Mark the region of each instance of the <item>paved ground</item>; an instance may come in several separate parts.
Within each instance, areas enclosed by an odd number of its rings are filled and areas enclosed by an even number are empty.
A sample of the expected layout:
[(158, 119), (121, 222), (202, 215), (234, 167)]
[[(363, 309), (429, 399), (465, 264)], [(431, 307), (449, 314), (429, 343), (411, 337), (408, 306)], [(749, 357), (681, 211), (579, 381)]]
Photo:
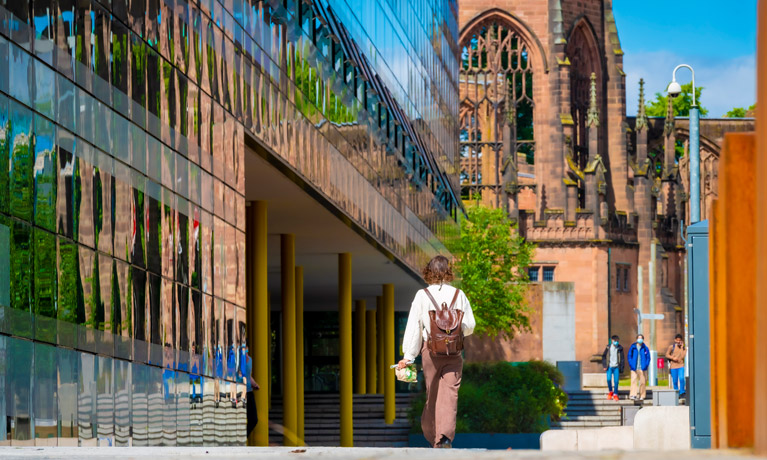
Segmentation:
[(749, 453), (741, 451), (631, 452), (567, 453), (532, 451), (509, 451), (465, 450), (461, 449), (443, 450), (404, 448), (400, 449), (378, 448), (329, 448), (325, 447), (293, 448), (276, 447), (262, 448), (235, 448), (231, 447), (213, 448), (137, 448), (104, 448), (0, 447), (0, 456), (3, 460), (36, 458), (41, 459), (84, 459), (88, 460), (105, 459), (150, 459), (154, 460), (171, 459), (241, 459), (250, 458), (267, 460), (318, 459), (359, 460), (397, 459), (422, 460), (475, 459), (481, 460), (522, 459), (571, 459), (638, 460), (682, 460), (702, 458), (717, 459), (743, 459)]

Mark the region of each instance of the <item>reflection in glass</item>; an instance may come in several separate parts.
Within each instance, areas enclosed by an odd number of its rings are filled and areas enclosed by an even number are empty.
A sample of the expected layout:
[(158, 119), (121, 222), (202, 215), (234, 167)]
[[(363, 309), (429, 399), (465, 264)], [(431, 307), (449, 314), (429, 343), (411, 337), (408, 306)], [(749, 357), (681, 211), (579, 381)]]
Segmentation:
[(162, 411), (163, 417), (161, 446), (176, 446), (176, 440), (177, 408), (175, 380), (175, 371), (169, 369), (165, 369), (162, 374), (163, 382), (163, 404)]
[(96, 326), (99, 316), (100, 309), (96, 308), (100, 303), (100, 298), (99, 279), (97, 275), (98, 269), (98, 258), (93, 250), (81, 245), (77, 247), (79, 259), (78, 295), (82, 295), (85, 315), (83, 327), (79, 327), (78, 342), (78, 348), (97, 353), (97, 337)]
[(33, 181), (34, 153), (32, 149), (33, 125), (32, 111), (11, 100), (10, 107), (11, 120), (10, 137), (10, 157), (8, 166), (10, 198), (10, 210), (13, 215), (28, 222), (32, 222), (33, 212)]
[[(112, 34), (111, 53), (112, 67), (111, 78), (111, 82), (113, 86), (113, 106), (116, 112), (124, 114), (128, 114), (129, 107), (127, 96), (129, 93), (129, 69), (128, 64), (130, 40), (130, 34), (128, 28), (119, 20), (113, 16), (111, 30)], [(113, 11), (117, 16), (117, 10), (116, 5), (113, 5)], [(119, 0), (123, 2), (126, 0)]]
[[(34, 444), (33, 434), (32, 389), (32, 377), (33, 365), (13, 365), (6, 367), (7, 391), (4, 395), (7, 414), (7, 427), (12, 446), (29, 446)], [(33, 363), (33, 342), (9, 338), (7, 338), (7, 357), (18, 363)]]
[(132, 331), (131, 319), (133, 315), (132, 282), (132, 271), (130, 265), (119, 260), (114, 261), (111, 285), (111, 300), (112, 306), (110, 330), (111, 330), (115, 341), (114, 348), (116, 357), (124, 359), (132, 359), (132, 346), (130, 338)]
[(202, 383), (203, 395), (201, 404), (203, 440), (204, 445), (216, 445), (219, 441), (217, 434), (217, 429), (215, 412), (218, 399), (217, 391), (218, 389), (218, 382), (215, 378), (207, 377), (202, 377)]
[(131, 261), (131, 253), (133, 236), (131, 174), (129, 167), (119, 162), (115, 162), (114, 189), (114, 207), (113, 211), (114, 223), (114, 240), (113, 244), (114, 252), (114, 256), (125, 261)]
[(56, 134), (54, 124), (39, 116), (35, 116), (35, 135), (34, 150), (35, 154), (34, 167), (34, 181), (35, 185), (34, 198), (34, 209), (35, 225), (51, 231), (56, 231), (57, 175), (57, 165), (55, 139)]
[(148, 446), (148, 415), (147, 394), (149, 382), (149, 367), (138, 363), (131, 364), (132, 370), (131, 394), (132, 438), (133, 446)]
[(114, 443), (114, 397), (113, 374), (113, 358), (101, 356), (95, 356), (96, 369), (95, 374), (96, 378), (95, 387), (96, 385), (95, 416), (97, 443), (98, 446), (112, 446)]
[(146, 203), (146, 246), (147, 270), (155, 274), (162, 274), (162, 255), (160, 251), (162, 240), (162, 235), (161, 230), (162, 220), (161, 187), (157, 184), (150, 180), (147, 180), (147, 193), (145, 197)]
[(144, 176), (134, 172), (131, 177), (132, 187), (132, 195), (130, 219), (131, 223), (131, 254), (130, 261), (135, 265), (142, 268), (146, 268), (146, 241), (145, 226), (146, 198), (144, 193), (146, 180)]
[(78, 393), (77, 397), (78, 419), (78, 426), (79, 446), (97, 446), (95, 415), (96, 391), (96, 381), (97, 375), (96, 371), (95, 356), (88, 353), (79, 353), (80, 362), (78, 378)]
[(84, 298), (81, 288), (81, 280), (78, 245), (65, 237), (58, 237), (58, 304), (56, 313), (59, 344), (71, 347), (77, 346), (77, 325), (85, 323), (85, 309)]
[(65, 348), (56, 348), (57, 358), (58, 390), (58, 401), (57, 414), (58, 428), (58, 446), (77, 446), (79, 437), (78, 412), (78, 395), (79, 367), (80, 361), (78, 352)]
[(74, 196), (79, 213), (75, 220), (76, 230), (79, 242), (92, 248), (95, 248), (94, 219), (94, 215), (95, 211), (94, 206), (95, 202), (94, 177), (93, 152), (92, 147), (84, 142), (79, 142), (76, 146), (77, 148), (75, 160), (77, 164), (77, 168), (75, 172), (75, 186), (80, 188)]
[(118, 359), (114, 359), (114, 446), (131, 446), (131, 430), (132, 380), (132, 372), (133, 366), (130, 362)]
[(41, 229), (34, 229), (34, 298), (33, 311), (36, 315), (35, 324), (35, 340), (56, 343), (56, 323), (57, 271), (57, 241), (55, 235)]
[(0, 195), (0, 212), (9, 214), (10, 200), (10, 195), (8, 169), (10, 146), (10, 127), (8, 108), (8, 100), (4, 95), (0, 94), (0, 166)]
[(204, 434), (203, 403), (203, 383), (204, 377), (192, 373), (189, 377), (189, 400), (190, 440), (189, 446), (202, 446)]
[(151, 446), (158, 446), (163, 445), (164, 409), (164, 378), (163, 380), (164, 370), (160, 368), (149, 366), (147, 366), (147, 379), (146, 377), (148, 416), (148, 444)]
[(34, 343), (34, 389), (32, 393), (33, 403), (35, 446), (57, 446), (57, 369), (56, 348), (39, 343)]
[(35, 83), (35, 95), (34, 106), (35, 110), (54, 120), (55, 118), (56, 99), (55, 94), (56, 84), (55, 86), (56, 76), (54, 71), (39, 61), (35, 61), (34, 67)]
[(26, 51), (10, 42), (9, 52), (10, 61), (9, 64), (10, 72), (9, 87), (10, 95), (17, 100), (28, 106), (32, 107), (32, 92), (34, 88), (29, 82), (29, 75), (33, 74), (32, 66), (34, 65), (34, 59), (30, 59), (30, 55)]
[(80, 200), (76, 198), (81, 192), (79, 172), (74, 154), (76, 150), (75, 137), (65, 130), (57, 129), (58, 156), (57, 167), (58, 185), (56, 189), (57, 200), (56, 204), (57, 226), (57, 232), (71, 239), (76, 239), (76, 231), (78, 226), (76, 222), (79, 218), (79, 208)]
[(29, 268), (32, 264), (32, 227), (18, 220), (12, 220), (10, 227), (10, 309), (6, 310), (6, 318), (8, 329), (11, 334), (32, 338), (32, 328), (33, 322), (30, 310), (31, 302), (33, 297), (32, 286), (32, 274)]

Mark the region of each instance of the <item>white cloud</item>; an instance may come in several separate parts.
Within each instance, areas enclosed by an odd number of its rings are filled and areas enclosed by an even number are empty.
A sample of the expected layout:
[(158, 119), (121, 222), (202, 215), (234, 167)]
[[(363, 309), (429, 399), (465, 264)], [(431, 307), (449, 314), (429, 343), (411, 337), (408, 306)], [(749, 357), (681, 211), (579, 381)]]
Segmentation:
[[(733, 107), (747, 107), (754, 103), (756, 98), (756, 77), (755, 56), (744, 56), (725, 59), (703, 58), (683, 58), (673, 53), (662, 51), (661, 52), (627, 53), (624, 57), (624, 70), (627, 75), (627, 115), (636, 115), (637, 110), (639, 79), (644, 77), (646, 99), (654, 99), (655, 92), (663, 92), (670, 81), (672, 72), (675, 66), (681, 63), (690, 64), (696, 71), (696, 85), (704, 87), (702, 95), (702, 105), (709, 110), (708, 117), (720, 117)], [(681, 68), (677, 73), (677, 78), (680, 83), (688, 83), (691, 78), (689, 71)]]

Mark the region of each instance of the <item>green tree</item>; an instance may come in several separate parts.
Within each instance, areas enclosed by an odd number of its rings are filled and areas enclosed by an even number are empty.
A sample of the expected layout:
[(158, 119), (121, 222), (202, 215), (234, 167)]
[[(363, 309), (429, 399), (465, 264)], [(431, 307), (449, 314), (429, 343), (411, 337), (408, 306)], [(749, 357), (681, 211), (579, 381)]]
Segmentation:
[(514, 232), (515, 227), (502, 209), (491, 209), (478, 205), (467, 207), (468, 218), (462, 222), (461, 234), (451, 246), (453, 252), (457, 257), (456, 270), (460, 280), (459, 285), (471, 302), (477, 324), (475, 332), (493, 337), (499, 334), (512, 338), (517, 331), (530, 329), (525, 296), (528, 280), (526, 267), (530, 264), (534, 246)]
[[(673, 99), (673, 106), (674, 116), (680, 116), (684, 117), (689, 116), (690, 109), (692, 106), (692, 83), (688, 83), (681, 86), (682, 92)], [(646, 109), (647, 116), (665, 117), (667, 109), (668, 97), (660, 92), (655, 92), (655, 99), (647, 102)], [(703, 87), (697, 87), (695, 90), (696, 100), (700, 111), (700, 115), (705, 117), (709, 111), (701, 105), (701, 98)]]
[(728, 111), (723, 117), (728, 118), (743, 118), (749, 116), (749, 112), (752, 113), (755, 111), (756, 106), (757, 105), (753, 104), (747, 108), (736, 107)]

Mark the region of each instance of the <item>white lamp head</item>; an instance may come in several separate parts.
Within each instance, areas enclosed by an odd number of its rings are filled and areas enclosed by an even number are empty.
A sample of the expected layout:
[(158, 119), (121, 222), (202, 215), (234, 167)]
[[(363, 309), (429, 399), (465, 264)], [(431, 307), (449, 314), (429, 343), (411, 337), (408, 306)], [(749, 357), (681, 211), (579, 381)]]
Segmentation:
[(669, 85), (667, 89), (669, 96), (675, 97), (679, 95), (682, 91), (681, 85), (675, 80), (674, 79)]

